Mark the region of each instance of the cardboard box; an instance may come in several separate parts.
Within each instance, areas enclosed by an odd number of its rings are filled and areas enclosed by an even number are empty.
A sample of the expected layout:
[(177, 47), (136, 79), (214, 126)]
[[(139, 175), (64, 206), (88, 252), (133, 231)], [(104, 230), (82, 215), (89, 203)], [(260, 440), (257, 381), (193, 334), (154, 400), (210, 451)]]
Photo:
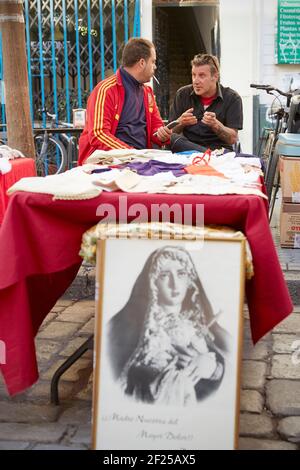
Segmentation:
[(282, 247), (296, 248), (300, 248), (300, 204), (283, 203), (281, 208), (280, 221), (280, 242)]
[(300, 157), (294, 157), (280, 156), (279, 163), (280, 178), (281, 182), (282, 194), (282, 198), (283, 202), (300, 203)]

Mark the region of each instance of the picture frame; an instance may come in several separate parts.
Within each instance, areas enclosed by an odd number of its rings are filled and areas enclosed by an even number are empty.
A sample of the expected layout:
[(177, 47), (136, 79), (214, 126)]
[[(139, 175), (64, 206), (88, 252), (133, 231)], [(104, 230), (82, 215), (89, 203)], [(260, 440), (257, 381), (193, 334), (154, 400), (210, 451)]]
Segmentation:
[(109, 450), (193, 449), (197, 450), (222, 449), (237, 449), (238, 442), (243, 310), (245, 275), (245, 237), (241, 236), (223, 237), (205, 238), (203, 242), (171, 239), (116, 239), (97, 240), (96, 314), (95, 337), (92, 444), (94, 449)]

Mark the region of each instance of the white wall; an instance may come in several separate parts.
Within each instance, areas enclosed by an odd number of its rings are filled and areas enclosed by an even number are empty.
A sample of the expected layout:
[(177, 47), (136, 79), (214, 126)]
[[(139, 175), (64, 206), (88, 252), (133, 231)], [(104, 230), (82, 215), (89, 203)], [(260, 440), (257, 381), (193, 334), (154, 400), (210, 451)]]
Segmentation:
[(211, 31), (215, 24), (217, 18), (217, 14), (218, 10), (215, 6), (201, 6), (199, 7), (193, 7), (193, 11), (200, 31), (206, 48), (206, 53), (211, 53)]
[(249, 85), (257, 80), (259, 73), (260, 44), (259, 35), (261, 15), (260, 16), (261, 0), (249, 0), (245, 1), (237, 0), (220, 0), (220, 31), (221, 53), (221, 81), (223, 85), (229, 86), (237, 91), (241, 96), (243, 101), (244, 115), (244, 128), (239, 134), (243, 152), (252, 152), (253, 145), (252, 141), (253, 125), (253, 119), (252, 90)]
[(146, 39), (152, 40), (152, 0), (141, 0), (141, 37), (148, 38)]
[[(152, 33), (152, 0), (141, 0), (141, 37), (146, 38), (152, 41), (153, 36)], [(150, 84), (153, 89), (153, 80), (152, 78)]]

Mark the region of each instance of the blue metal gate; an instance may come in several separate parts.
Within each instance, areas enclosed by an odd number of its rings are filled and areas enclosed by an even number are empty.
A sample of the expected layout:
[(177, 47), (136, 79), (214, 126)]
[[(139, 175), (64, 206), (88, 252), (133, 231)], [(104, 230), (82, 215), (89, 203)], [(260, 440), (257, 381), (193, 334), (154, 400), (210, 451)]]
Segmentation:
[[(26, 41), (31, 114), (33, 122), (40, 117), (37, 112), (38, 108), (44, 108), (57, 115), (59, 120), (71, 122), (72, 108), (85, 107), (88, 95), (98, 81), (115, 72), (120, 62), (123, 45), (127, 42), (129, 37), (140, 36), (140, 0), (24, 0), (24, 12), (26, 28)], [(0, 56), (0, 75), (2, 71), (2, 60)], [(46, 117), (44, 113), (43, 120), (44, 126)]]

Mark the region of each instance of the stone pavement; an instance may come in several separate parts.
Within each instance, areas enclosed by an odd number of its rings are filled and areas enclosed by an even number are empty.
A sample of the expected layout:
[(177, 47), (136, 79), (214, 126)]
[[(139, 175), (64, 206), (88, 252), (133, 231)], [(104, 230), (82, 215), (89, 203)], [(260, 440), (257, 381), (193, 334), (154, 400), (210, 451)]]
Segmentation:
[[(36, 343), (40, 375), (39, 381), (27, 392), (12, 398), (8, 397), (0, 377), (0, 449), (53, 449), (58, 450), (89, 449), (91, 439), (92, 352), (88, 351), (62, 376), (59, 389), (61, 403), (58, 407), (50, 404), (50, 380), (54, 372), (64, 359), (83, 343), (93, 331), (94, 302), (92, 298), (77, 300), (70, 300), (65, 298), (58, 301), (42, 325), (36, 339)], [(239, 449), (290, 450), (300, 450), (300, 301), (298, 301), (293, 313), (254, 347), (250, 338), (249, 319), (247, 311), (244, 312), (244, 344), (243, 352)], [(278, 247), (279, 257), (286, 276), (291, 279), (294, 290), (294, 300), (299, 298), (300, 262), (300, 250), (283, 250)], [(79, 281), (88, 293), (92, 292), (93, 271), (84, 267), (84, 273)], [(278, 242), (278, 221), (275, 216), (273, 223), (275, 241)], [(67, 295), (72, 296), (72, 288)]]
[(58, 301), (43, 323), (36, 338), (36, 346), (40, 378), (36, 384), (24, 393), (9, 399), (0, 376), (0, 449), (88, 449), (90, 445), (91, 425), (91, 399), (92, 383), (90, 379), (92, 370), (92, 351), (87, 351), (63, 376), (59, 386), (59, 395), (61, 404), (57, 406), (50, 404), (50, 381), (54, 372), (70, 354), (74, 352), (93, 332), (94, 300), (75, 301), (62, 299)]

